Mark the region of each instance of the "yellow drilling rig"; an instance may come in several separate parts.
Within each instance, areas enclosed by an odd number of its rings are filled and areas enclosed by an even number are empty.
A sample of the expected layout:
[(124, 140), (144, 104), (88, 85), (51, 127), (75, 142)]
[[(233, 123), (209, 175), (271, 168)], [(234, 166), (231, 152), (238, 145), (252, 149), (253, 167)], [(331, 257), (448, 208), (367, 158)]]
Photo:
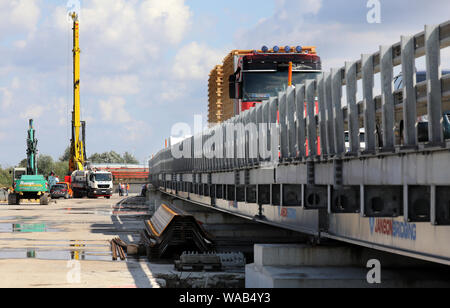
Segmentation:
[(80, 53), (81, 51), (79, 45), (79, 22), (77, 13), (72, 13), (71, 16), (73, 20), (73, 70), (74, 92), (74, 97), (72, 117), (72, 136), (70, 150), (69, 171), (71, 175), (75, 171), (83, 171), (86, 160), (85, 141), (85, 122), (80, 121)]
[(86, 168), (87, 163), (85, 143), (86, 123), (80, 120), (81, 115), (80, 100), (80, 58), (79, 37), (79, 22), (77, 13), (72, 13), (71, 16), (73, 20), (73, 62), (74, 102), (72, 116), (72, 137), (70, 145), (70, 152), (69, 167), (71, 187), (75, 198), (81, 198), (86, 196), (92, 198), (100, 197), (111, 198), (113, 191), (113, 178), (111, 172), (91, 170), (89, 166)]

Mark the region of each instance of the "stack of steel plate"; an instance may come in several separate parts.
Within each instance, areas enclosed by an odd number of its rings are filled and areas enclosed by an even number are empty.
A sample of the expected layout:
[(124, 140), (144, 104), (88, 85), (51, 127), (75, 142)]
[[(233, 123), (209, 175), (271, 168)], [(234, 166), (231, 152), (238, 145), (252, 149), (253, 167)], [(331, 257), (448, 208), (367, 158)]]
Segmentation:
[(209, 251), (214, 247), (211, 238), (193, 216), (189, 215), (174, 207), (163, 204), (156, 212), (150, 220), (145, 221), (145, 228), (142, 234), (142, 243), (146, 246), (148, 259), (163, 259), (181, 255), (185, 251), (195, 251), (203, 253)]

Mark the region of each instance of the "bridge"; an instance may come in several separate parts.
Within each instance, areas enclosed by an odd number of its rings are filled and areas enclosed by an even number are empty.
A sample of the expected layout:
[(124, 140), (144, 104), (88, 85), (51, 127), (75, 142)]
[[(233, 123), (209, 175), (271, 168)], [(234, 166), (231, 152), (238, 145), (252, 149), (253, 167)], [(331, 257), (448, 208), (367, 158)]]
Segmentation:
[[(150, 182), (162, 193), (205, 207), (239, 216), (250, 220), (307, 234), (317, 239), (327, 238), (434, 262), (450, 265), (450, 171), (450, 140), (445, 140), (443, 114), (450, 109), (450, 75), (441, 75), (441, 49), (450, 46), (450, 21), (438, 25), (426, 25), (424, 31), (413, 36), (402, 36), (400, 42), (390, 46), (382, 46), (375, 54), (365, 54), (356, 61), (345, 63), (343, 67), (322, 73), (316, 80), (308, 80), (285, 91), (252, 109), (158, 153), (150, 162)], [(415, 59), (424, 56), (426, 60), (426, 81), (416, 82)], [(419, 117), (427, 116), (428, 139), (424, 142), (418, 136)], [(403, 88), (394, 89), (394, 69), (397, 65), (402, 68)], [(378, 73), (381, 79), (381, 96), (374, 96), (374, 81)], [(357, 102), (358, 80), (362, 85), (363, 101)], [(361, 128), (364, 132), (364, 143), (360, 143)]]

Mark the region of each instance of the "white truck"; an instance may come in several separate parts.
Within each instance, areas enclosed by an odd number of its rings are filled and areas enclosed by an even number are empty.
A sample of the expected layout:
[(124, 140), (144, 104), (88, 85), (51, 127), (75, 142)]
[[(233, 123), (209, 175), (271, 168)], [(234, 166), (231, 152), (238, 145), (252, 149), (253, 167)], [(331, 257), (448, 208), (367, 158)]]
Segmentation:
[(76, 171), (72, 173), (71, 180), (71, 187), (73, 191), (74, 198), (81, 198), (86, 196), (89, 198), (96, 198), (103, 197), (107, 199), (110, 199), (113, 193), (113, 178), (112, 173), (105, 171), (86, 170), (82, 171)]

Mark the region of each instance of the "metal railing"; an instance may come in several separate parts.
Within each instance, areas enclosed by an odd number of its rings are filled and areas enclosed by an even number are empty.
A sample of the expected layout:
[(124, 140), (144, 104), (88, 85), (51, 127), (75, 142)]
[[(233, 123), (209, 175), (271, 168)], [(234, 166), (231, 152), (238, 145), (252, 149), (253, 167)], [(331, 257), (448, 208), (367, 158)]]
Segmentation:
[[(295, 163), (311, 160), (329, 161), (338, 158), (357, 158), (369, 156), (388, 155), (406, 151), (410, 152), (424, 148), (429, 150), (446, 147), (442, 118), (444, 111), (450, 110), (450, 75), (442, 76), (440, 50), (450, 46), (450, 21), (439, 25), (425, 26), (425, 31), (414, 36), (402, 36), (400, 42), (391, 46), (381, 46), (379, 52), (363, 55), (359, 61), (346, 62), (345, 66), (322, 74), (315, 80), (308, 80), (249, 110), (204, 132), (157, 154), (150, 162), (151, 174), (226, 171), (256, 167), (268, 162)], [(428, 115), (428, 142), (420, 143), (417, 132), (418, 116)], [(415, 58), (426, 57), (426, 82), (416, 83)], [(402, 71), (403, 89), (394, 90), (394, 67), (400, 65)], [(381, 95), (374, 97), (374, 78), (379, 72), (381, 81)], [(362, 80), (363, 101), (357, 102), (357, 80)], [(364, 148), (361, 150), (360, 130), (364, 128)], [(342, 104), (344, 86), (346, 91), (346, 106)], [(174, 150), (184, 156), (175, 158)]]

